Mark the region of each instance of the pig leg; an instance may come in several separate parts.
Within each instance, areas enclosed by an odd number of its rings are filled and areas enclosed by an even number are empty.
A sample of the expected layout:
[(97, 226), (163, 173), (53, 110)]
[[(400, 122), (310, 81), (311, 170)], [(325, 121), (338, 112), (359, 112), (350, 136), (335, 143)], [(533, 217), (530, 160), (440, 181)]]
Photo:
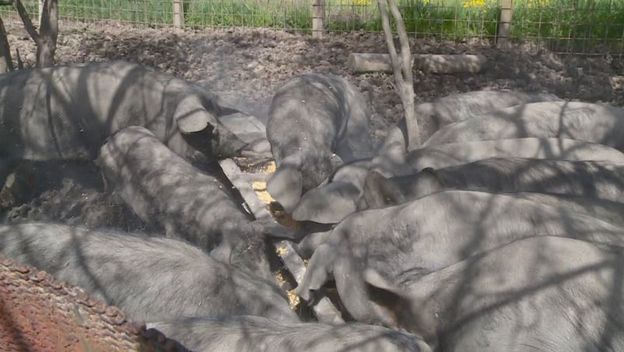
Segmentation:
[(329, 243), (325, 243), (316, 250), (310, 261), (305, 275), (303, 280), (296, 290), (296, 293), (306, 301), (310, 301), (312, 297), (311, 293), (314, 291), (319, 290), (326, 282), (336, 256), (336, 251)]

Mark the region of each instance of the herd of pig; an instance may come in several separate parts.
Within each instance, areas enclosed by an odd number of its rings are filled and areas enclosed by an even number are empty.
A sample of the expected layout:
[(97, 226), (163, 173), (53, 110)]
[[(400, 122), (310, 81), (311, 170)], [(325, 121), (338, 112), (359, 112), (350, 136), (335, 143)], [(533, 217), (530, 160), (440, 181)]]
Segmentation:
[[(132, 233), (48, 223), (0, 224), (0, 256), (43, 270), (124, 311), (130, 319), (147, 323), (194, 351), (578, 351), (624, 351), (624, 129), (624, 109), (607, 105), (565, 101), (552, 95), (501, 90), (483, 90), (445, 97), (417, 106), (418, 119), (432, 121), (438, 128), (421, 147), (408, 144), (405, 120), (392, 127), (381, 146), (373, 142), (369, 125), (370, 111), (362, 94), (344, 78), (329, 74), (307, 74), (292, 78), (276, 91), (269, 111), (265, 140), (251, 141), (233, 132), (223, 118), (235, 111), (205, 89), (142, 66), (123, 62), (108, 62), (11, 72), (0, 76), (0, 182), (22, 161), (90, 160), (99, 167), (108, 190), (116, 193), (139, 218), (162, 229), (154, 232)], [(288, 240), (309, 265), (295, 292), (312, 307), (335, 285), (345, 324), (302, 322), (273, 278), (271, 240)], [(267, 183), (268, 192), (298, 224), (294, 229), (266, 219), (256, 219), (218, 165), (219, 159), (240, 157), (273, 159), (278, 167)]]

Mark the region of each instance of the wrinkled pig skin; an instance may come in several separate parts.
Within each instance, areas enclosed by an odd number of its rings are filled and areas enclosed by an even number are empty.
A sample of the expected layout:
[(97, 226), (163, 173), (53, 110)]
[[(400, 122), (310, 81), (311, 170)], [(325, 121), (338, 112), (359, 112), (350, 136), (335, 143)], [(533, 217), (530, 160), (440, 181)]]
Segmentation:
[(409, 303), (404, 306), (404, 323), (415, 332), (421, 333), (442, 352), (481, 351), (488, 352), (509, 351), (516, 352), (534, 350), (559, 352), (578, 351), (624, 351), (623, 311), (620, 303), (624, 298), (620, 283), (624, 254), (621, 247), (596, 246), (584, 241), (570, 238), (544, 236), (523, 239), (452, 265), (416, 280), (412, 280), (396, 285), (369, 274), (370, 280), (400, 296)]
[(262, 231), (251, 224), (253, 217), (243, 212), (242, 206), (236, 203), (232, 193), (216, 172), (212, 175), (206, 171), (201, 171), (176, 154), (159, 141), (150, 131), (142, 127), (132, 126), (119, 131), (111, 137), (101, 149), (97, 162), (106, 178), (129, 207), (145, 222), (159, 224), (164, 230), (166, 237), (185, 240), (220, 257), (224, 260), (250, 272), (259, 274), (266, 278), (272, 277), (266, 255), (265, 239)]
[(612, 106), (580, 102), (539, 102), (499, 110), (483, 116), (447, 125), (436, 132), (422, 146), (440, 145), (441, 144), (528, 137), (541, 138), (566, 138), (602, 144), (622, 150), (624, 146), (624, 109)]
[(365, 202), (361, 203), (370, 208), (377, 208), (400, 203), (419, 198), (442, 190), (453, 189), (501, 193), (532, 192), (581, 197), (607, 201), (618, 202), (624, 198), (624, 165), (616, 165), (606, 162), (552, 160), (517, 158), (490, 158), (462, 165), (435, 170), (428, 168), (414, 175), (385, 178), (377, 173), (373, 172), (367, 176), (363, 193)]
[(395, 165), (382, 156), (346, 164), (337, 169), (325, 183), (307, 192), (292, 213), (294, 219), (300, 221), (310, 221), (327, 224), (337, 223), (353, 212), (365, 209), (360, 199), (363, 195), (364, 185), (369, 171), (374, 170), (387, 177), (412, 175), (427, 168), (439, 169), (459, 165), (490, 158), (523, 158), (578, 161), (599, 161), (615, 165), (624, 165), (624, 154), (613, 148), (603, 145), (567, 139), (547, 138), (523, 138), (434, 145), (414, 150), (408, 153), (403, 164)]
[(93, 159), (107, 137), (118, 130), (131, 125), (144, 126), (177, 153), (188, 158), (202, 158), (197, 150), (208, 155), (227, 156), (235, 155), (245, 145), (218, 122), (217, 117), (228, 110), (219, 106), (216, 96), (193, 84), (143, 66), (122, 61), (81, 64), (14, 71), (0, 76), (0, 156), (7, 158), (39, 160), (70, 159)]
[(89, 230), (84, 228), (42, 223), (16, 225), (0, 225), (0, 254), (23, 264), (34, 266), (51, 274), (56, 278), (80, 287), (95, 297), (117, 306), (134, 321), (157, 321), (189, 316), (224, 315), (257, 315), (278, 320), (298, 321), (297, 317), (290, 309), (283, 293), (275, 284), (215, 260), (198, 248), (177, 240), (145, 237), (129, 234)]
[(335, 168), (343, 163), (371, 156), (373, 147), (369, 129), (370, 112), (365, 99), (355, 86), (342, 77), (330, 74), (305, 74), (292, 79), (277, 90), (271, 104), (267, 126), (267, 136), (271, 146), (271, 150), (278, 168), (267, 184), (269, 193), (290, 213), (303, 193), (319, 184), (332, 173)]
[[(428, 136), (443, 127), (449, 124), (476, 118), (503, 109), (513, 107), (519, 108), (525, 104), (548, 101), (562, 101), (556, 95), (545, 93), (533, 92), (529, 93), (504, 89), (498, 90), (481, 90), (443, 96), (432, 101), (420, 104), (415, 107), (415, 113), (418, 120), (423, 123), (421, 135)], [(410, 145), (406, 147), (407, 126), (404, 117), (394, 126), (390, 130), (383, 144), (387, 146), (399, 144), (403, 149), (411, 150), (419, 148), (419, 145)]]
[(564, 138), (514, 138), (483, 141), (442, 144), (429, 146), (414, 150), (407, 155), (406, 163), (416, 171), (429, 167), (436, 169), (453, 166), (490, 158), (523, 158), (557, 160), (578, 161), (597, 161), (606, 162), (616, 165), (624, 165), (624, 153), (614, 148), (600, 144)]
[(429, 103), (424, 103), (417, 106), (416, 110), (418, 114), (429, 116), (435, 125), (439, 127), (452, 123), (479, 117), (485, 114), (498, 110), (510, 107), (515, 107), (530, 103), (552, 101), (560, 101), (561, 99), (552, 94), (546, 93), (524, 92), (509, 90), (479, 90), (463, 93), (450, 95), (438, 98)]
[(331, 325), (315, 323), (289, 323), (285, 324), (264, 318), (248, 316), (221, 318), (193, 318), (176, 321), (157, 322), (147, 326), (154, 327), (177, 339), (196, 352), (206, 352), (219, 351), (226, 352), (263, 351), (288, 352), (292, 351), (329, 352), (347, 351), (351, 350), (377, 352), (431, 352), (429, 346), (416, 336), (408, 333), (400, 332), (377, 326), (352, 323), (337, 325)]
[(517, 198), (512, 195), (504, 195), (467, 191), (443, 191), (399, 206), (359, 212), (350, 216), (340, 223), (313, 254), (302, 282), (296, 292), (308, 301), (332, 275), (342, 301), (351, 315), (359, 322), (377, 322), (380, 316), (390, 326), (396, 325), (396, 314), (387, 312), (386, 307), (372, 302), (373, 293), (366, 288), (363, 273), (370, 268), (388, 281), (395, 283), (407, 282), (465, 259), (470, 256), (487, 251), (526, 237), (552, 235), (573, 237), (597, 244), (624, 245), (624, 229), (586, 215)]

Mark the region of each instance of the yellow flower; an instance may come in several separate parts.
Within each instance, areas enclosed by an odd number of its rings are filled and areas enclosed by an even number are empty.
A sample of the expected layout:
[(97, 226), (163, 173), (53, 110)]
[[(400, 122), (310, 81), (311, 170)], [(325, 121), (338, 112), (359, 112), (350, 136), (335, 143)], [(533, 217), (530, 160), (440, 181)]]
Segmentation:
[(486, 0), (468, 0), (464, 2), (463, 7), (466, 8), (484, 8), (486, 4)]
[(549, 0), (526, 0), (527, 7), (532, 8), (536, 8), (547, 7), (551, 1)]

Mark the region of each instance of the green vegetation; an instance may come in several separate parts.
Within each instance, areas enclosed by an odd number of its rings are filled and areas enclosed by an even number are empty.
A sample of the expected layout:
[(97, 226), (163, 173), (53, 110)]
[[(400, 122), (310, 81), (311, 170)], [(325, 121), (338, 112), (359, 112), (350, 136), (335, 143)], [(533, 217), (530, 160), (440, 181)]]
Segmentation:
[[(514, 0), (513, 22), (511, 36), (516, 39), (537, 39), (543, 42), (547, 42), (559, 50), (586, 51), (596, 46), (606, 46), (624, 49), (624, 1), (618, 0)], [(447, 39), (460, 39), (473, 37), (492, 38), (496, 36), (500, 9), (498, 0), (400, 0), (406, 28), (420, 37), (435, 37)], [(360, 11), (351, 11), (351, 17), (343, 15), (330, 18), (328, 25), (330, 30), (347, 30), (360, 29), (380, 32), (381, 27), (374, 1), (367, 6), (352, 6)], [(364, 7), (368, 7), (368, 11), (362, 11)], [(367, 0), (353, 0), (362, 2)]]
[(585, 51), (597, 46), (606, 46), (622, 50), (624, 43), (624, 2), (617, 0), (553, 0), (549, 2), (535, 0), (515, 7), (512, 31), (512, 36), (516, 38), (539, 38), (544, 41), (551, 42), (558, 50)]
[(292, 3), (285, 4), (281, 1), (266, 1), (253, 0), (249, 1), (221, 0), (212, 1), (208, 0), (192, 0), (184, 4), (186, 25), (196, 27), (230, 27), (234, 26), (249, 27), (267, 27), (288, 28), (305, 30), (311, 28), (311, 7), (304, 4), (295, 7)]
[[(616, 45), (619, 49), (624, 43), (624, 1), (618, 0), (515, 0), (512, 33), (512, 37), (520, 39), (531, 38), (549, 42), (572, 49), (585, 49), (597, 45)], [(184, 0), (185, 24), (191, 27), (273, 27), (309, 31), (311, 27), (311, 0)], [(399, 0), (407, 29), (420, 37), (435, 37), (449, 39), (458, 39), (471, 37), (492, 38), (496, 36), (497, 24), (500, 9), (497, 0)], [(151, 25), (170, 25), (172, 21), (172, 0), (60, 0), (61, 15), (67, 18), (89, 21), (100, 19), (109, 19)], [(381, 31), (381, 26), (375, 0), (326, 0), (327, 28), (333, 31), (347, 31), (356, 30)], [(26, 3), (34, 10), (35, 1), (31, 0)]]

